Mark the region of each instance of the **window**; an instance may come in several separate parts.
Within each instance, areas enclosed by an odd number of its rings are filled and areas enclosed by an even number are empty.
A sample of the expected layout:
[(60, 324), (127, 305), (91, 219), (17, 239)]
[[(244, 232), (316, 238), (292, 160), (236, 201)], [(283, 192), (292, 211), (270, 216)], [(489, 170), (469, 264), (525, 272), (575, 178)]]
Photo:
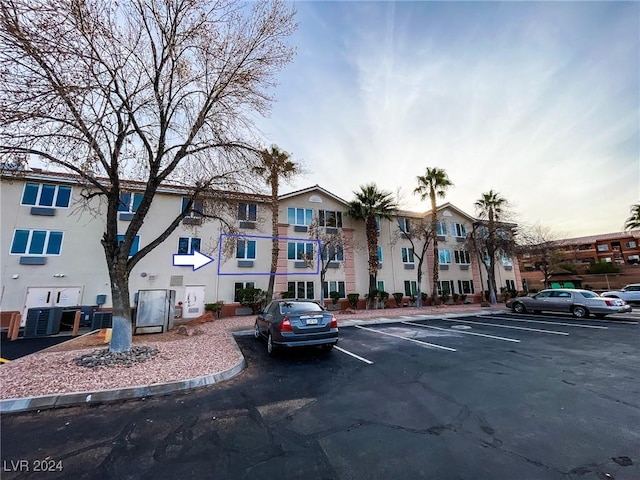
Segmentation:
[(375, 217), (376, 229), (379, 234), (381, 230), (381, 218), (378, 216)]
[(404, 295), (408, 297), (415, 297), (417, 294), (417, 282), (415, 281), (404, 281)]
[(438, 281), (438, 295), (448, 294), (450, 295), (455, 292), (454, 291), (453, 286), (453, 281), (447, 280), (445, 281)]
[(242, 221), (246, 221), (255, 222), (257, 219), (257, 204), (239, 203), (238, 208), (238, 220)]
[(410, 219), (406, 218), (399, 218), (398, 221), (398, 225), (401, 231), (405, 233), (409, 233), (410, 231)]
[(290, 260), (313, 260), (313, 249), (314, 243), (310, 242), (287, 242), (287, 258)]
[(452, 235), (455, 237), (462, 237), (462, 238), (466, 237), (466, 228), (464, 224), (456, 223), (451, 223), (451, 227)]
[(628, 257), (628, 261), (631, 263), (639, 263), (640, 261), (640, 256), (638, 255), (629, 255)]
[(200, 251), (201, 243), (201, 239), (194, 237), (180, 237), (178, 243), (178, 254), (193, 254), (194, 251)]
[(311, 281), (304, 282), (303, 280), (299, 282), (288, 282), (288, 292), (295, 292), (295, 298), (302, 299), (307, 299), (311, 300), (315, 298), (314, 289), (314, 283)]
[(439, 255), (439, 263), (442, 264), (451, 264), (451, 254), (450, 250), (446, 249), (443, 249), (438, 251)]
[(470, 280), (458, 280), (458, 287), (459, 293), (464, 294), (474, 294), (474, 289), (473, 282)]
[(625, 245), (626, 248), (636, 248), (637, 245), (635, 241), (628, 241), (630, 242), (626, 242)]
[(380, 291), (385, 291), (384, 285), (384, 281), (377, 281), (377, 290)]
[(323, 298), (330, 298), (329, 294), (333, 291), (337, 291), (341, 297), (338, 298), (346, 298), (345, 281), (331, 281), (329, 282), (323, 282)]
[(514, 280), (506, 279), (505, 282), (507, 290), (511, 291), (515, 291), (516, 289), (515, 282)]
[(597, 245), (597, 251), (601, 251), (600, 252), (604, 251), (608, 251), (609, 249), (609, 245), (607, 244), (601, 244)]
[(51, 184), (25, 183), (21, 204), (26, 205), (49, 207), (58, 207), (65, 208), (69, 206), (72, 191), (71, 187), (65, 186), (60, 186)]
[(240, 301), (239, 294), (238, 296), (239, 291), (248, 288), (255, 288), (255, 283), (253, 282), (236, 282), (234, 285), (234, 302), (238, 302)]
[(291, 225), (309, 226), (312, 222), (312, 209), (303, 209), (299, 208), (289, 207), (288, 210), (288, 223)]
[(383, 261), (383, 256), (382, 247), (380, 246), (377, 247), (377, 252), (378, 264), (381, 265), (382, 265)]
[(251, 240), (237, 239), (236, 259), (256, 259), (256, 240)]
[(60, 255), (63, 238), (63, 232), (59, 231), (37, 230), (15, 230), (10, 253), (18, 255), (22, 254), (35, 255)]
[[(140, 236), (136, 235), (133, 241), (130, 249), (129, 256), (132, 256), (138, 252), (139, 248), (139, 237)], [(118, 243), (122, 242), (123, 241), (125, 236), (121, 234), (117, 235), (117, 239)]]
[(458, 264), (470, 264), (470, 256), (468, 251), (464, 250), (456, 250), (455, 252), (454, 250), (454, 255), (455, 263)]
[(344, 251), (342, 245), (327, 245), (323, 250), (323, 260), (336, 261), (344, 261)]
[[(204, 209), (203, 202), (197, 200), (192, 203), (191, 210), (187, 216), (191, 218), (199, 218), (203, 216)], [(190, 199), (189, 197), (182, 197), (182, 213), (186, 210)]]
[(441, 236), (446, 236), (447, 234), (447, 223), (443, 221), (439, 222), (437, 222), (436, 231), (436, 235)]
[(513, 266), (513, 261), (511, 257), (509, 255), (503, 254), (501, 259), (503, 267), (504, 266)]
[(401, 250), (402, 260), (403, 263), (414, 263), (414, 252), (412, 248), (407, 248), (403, 247)]
[(122, 212), (135, 213), (143, 199), (143, 194), (137, 193), (133, 194), (129, 193), (122, 193), (120, 196), (120, 202), (118, 207), (118, 211)]
[(342, 211), (337, 211), (319, 210), (319, 225), (334, 228), (342, 228)]

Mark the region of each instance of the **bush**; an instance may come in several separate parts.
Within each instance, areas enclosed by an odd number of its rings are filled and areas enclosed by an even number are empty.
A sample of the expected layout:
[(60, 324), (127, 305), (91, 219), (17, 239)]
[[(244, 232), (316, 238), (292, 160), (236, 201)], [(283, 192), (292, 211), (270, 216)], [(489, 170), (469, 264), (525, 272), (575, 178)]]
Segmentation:
[(281, 292), (281, 298), (284, 299), (290, 299), (295, 298), (295, 292), (291, 291)]
[(379, 301), (382, 305), (382, 308), (386, 308), (386, 304), (389, 298), (390, 294), (387, 292), (383, 291), (379, 291), (377, 297)]
[(219, 317), (223, 307), (224, 303), (223, 301), (216, 301), (218, 302), (210, 303), (206, 303), (204, 306), (205, 311), (210, 311), (214, 313), (216, 317), (220, 318)]
[(615, 273), (619, 273), (619, 268), (616, 264), (607, 262), (598, 262), (590, 265), (588, 269), (588, 274), (602, 274)]
[(391, 295), (393, 296), (397, 306), (400, 307), (402, 303), (403, 297), (404, 299), (404, 294), (399, 292), (396, 292)]
[(239, 289), (237, 292), (237, 296), (241, 305), (252, 309), (252, 313), (256, 314), (263, 308), (266, 302), (266, 293), (261, 289), (252, 287), (248, 287), (243, 289)]
[(349, 293), (351, 294), (347, 294), (347, 298), (352, 308), (357, 309), (359, 298), (359, 293)]
[(333, 305), (334, 305), (338, 304), (340, 297), (340, 293), (336, 291), (333, 291), (329, 292), (329, 297), (331, 298)]

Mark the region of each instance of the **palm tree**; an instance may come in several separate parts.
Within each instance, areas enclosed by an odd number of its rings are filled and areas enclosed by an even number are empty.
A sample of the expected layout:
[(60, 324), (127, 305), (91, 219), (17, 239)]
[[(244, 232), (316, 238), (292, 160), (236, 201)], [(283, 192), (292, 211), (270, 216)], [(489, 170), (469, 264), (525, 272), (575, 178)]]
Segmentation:
[(480, 255), (480, 259), (484, 262), (487, 270), (489, 294), (491, 303), (497, 303), (495, 275), (495, 265), (497, 249), (497, 237), (496, 222), (502, 219), (503, 210), (508, 204), (506, 199), (492, 189), (488, 192), (482, 194), (481, 198), (474, 203), (479, 219), (487, 222), (487, 233), (483, 248), (486, 251), (488, 259), (484, 255)]
[[(439, 255), (437, 237), (437, 224), (436, 197), (444, 198), (447, 189), (453, 185), (444, 169), (427, 167), (425, 175), (417, 177), (418, 185), (414, 190), (414, 194), (419, 194), (422, 200), (429, 198), (431, 205), (431, 230), (433, 246), (433, 287), (432, 291), (433, 303), (436, 304), (438, 295), (438, 289), (437, 289), (439, 274)], [(418, 297), (418, 305), (421, 306), (421, 299)]]
[(273, 293), (279, 253), (278, 237), (279, 209), (279, 187), (281, 178), (287, 180), (300, 172), (300, 165), (291, 160), (288, 153), (279, 149), (276, 145), (272, 145), (269, 149), (261, 150), (260, 157), (261, 165), (254, 167), (254, 171), (266, 181), (271, 190), (272, 230), (272, 254), (270, 274), (266, 298), (267, 303), (273, 298)]
[(631, 212), (631, 216), (627, 218), (624, 226), (625, 230), (632, 230), (640, 228), (640, 203), (632, 206), (630, 212)]
[(376, 217), (390, 219), (397, 209), (397, 205), (393, 199), (391, 193), (379, 190), (375, 183), (360, 186), (360, 191), (354, 192), (356, 198), (348, 204), (347, 215), (356, 220), (363, 220), (365, 223), (368, 253), (369, 293), (367, 300), (367, 308), (373, 308), (375, 299), (374, 293), (377, 288), (377, 273), (379, 265), (377, 252), (378, 238), (378, 231), (376, 221)]

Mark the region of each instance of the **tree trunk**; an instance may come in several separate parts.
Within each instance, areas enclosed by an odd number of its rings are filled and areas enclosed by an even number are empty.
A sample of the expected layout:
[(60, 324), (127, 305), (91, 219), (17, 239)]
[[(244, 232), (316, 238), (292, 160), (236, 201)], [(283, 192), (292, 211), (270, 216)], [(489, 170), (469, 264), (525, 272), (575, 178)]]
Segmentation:
[(432, 223), (431, 227), (432, 229), (434, 253), (433, 254), (433, 289), (432, 293), (433, 301), (433, 306), (437, 305), (438, 295), (439, 266), (439, 256), (437, 236), (437, 219), (436, 204), (435, 193), (432, 188), (430, 196), (432, 211)]
[(277, 238), (278, 236), (278, 229), (279, 217), (278, 219), (279, 205), (278, 194), (279, 190), (278, 177), (277, 172), (272, 171), (270, 177), (272, 196), (271, 200), (272, 204), (272, 252), (270, 272), (266, 298), (267, 303), (271, 301), (273, 298), (275, 279), (278, 265), (279, 247)]
[(109, 272), (111, 284), (112, 302), (113, 309), (112, 318), (112, 333), (110, 345), (110, 352), (121, 352), (130, 351), (132, 344), (132, 321), (128, 279), (129, 275), (126, 265), (127, 259), (120, 258), (113, 264), (109, 265)]
[(377, 289), (377, 272), (379, 264), (378, 260), (377, 247), (378, 234), (375, 219), (375, 217), (368, 217), (366, 220), (366, 232), (368, 248), (368, 253), (369, 257), (368, 261), (369, 273), (369, 290), (367, 298), (367, 309), (374, 309), (376, 300), (374, 293)]
[(417, 291), (416, 304), (417, 308), (421, 308), (423, 307), (422, 298), (421, 283), (422, 277), (422, 262), (421, 260), (418, 264), (417, 281)]

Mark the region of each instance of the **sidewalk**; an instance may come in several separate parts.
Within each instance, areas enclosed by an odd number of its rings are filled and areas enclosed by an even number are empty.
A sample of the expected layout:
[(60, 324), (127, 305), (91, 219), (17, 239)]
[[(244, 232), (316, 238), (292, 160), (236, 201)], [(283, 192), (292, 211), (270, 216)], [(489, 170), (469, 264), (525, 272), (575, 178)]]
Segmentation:
[[(77, 366), (73, 359), (107, 345), (73, 348), (74, 341), (82, 345), (82, 338), (65, 342), (65, 348), (53, 347), (13, 361), (0, 367), (0, 414), (146, 397), (204, 387), (235, 377), (246, 367), (245, 360), (232, 335), (251, 334), (255, 316), (225, 318), (198, 326), (194, 336), (177, 335), (173, 332), (162, 335), (146, 335), (133, 337), (135, 344), (151, 346), (160, 352), (154, 359), (128, 367), (109, 368), (105, 367), (89, 369)], [(396, 308), (335, 314), (340, 327), (367, 324), (393, 323), (412, 315), (423, 315), (427, 317), (451, 317), (473, 314), (489, 314), (505, 311), (505, 306), (500, 304), (489, 307), (481, 307), (477, 304), (438, 307), (410, 308)]]

